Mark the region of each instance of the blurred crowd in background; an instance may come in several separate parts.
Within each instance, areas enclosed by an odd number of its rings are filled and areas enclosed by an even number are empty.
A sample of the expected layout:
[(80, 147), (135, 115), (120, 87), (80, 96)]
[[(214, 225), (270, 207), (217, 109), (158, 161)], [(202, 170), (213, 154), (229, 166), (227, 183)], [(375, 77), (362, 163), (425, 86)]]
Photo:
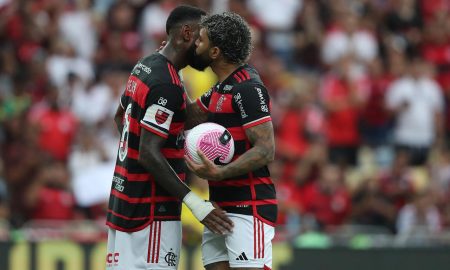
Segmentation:
[[(193, 0), (189, 1), (169, 0), (0, 0), (0, 220), (11, 228), (20, 228), (37, 220), (92, 220), (103, 225), (118, 143), (118, 133), (113, 123), (113, 117), (130, 71), (141, 57), (154, 52), (165, 38), (165, 21), (170, 11), (180, 3), (195, 5), (214, 13), (230, 10), (242, 15), (251, 24), (254, 50), (248, 62), (257, 68), (271, 95), (277, 154), (271, 168), (272, 177), (276, 184), (279, 203), (278, 240), (310, 231), (332, 234), (350, 226), (379, 230), (394, 235), (437, 235), (450, 229), (450, 19), (450, 0)], [(199, 73), (188, 68), (182, 71), (184, 83), (192, 98), (198, 97), (217, 80), (212, 72)], [(202, 226), (184, 210), (185, 230), (188, 242), (198, 242)], [(200, 194), (207, 196), (207, 182), (192, 177), (189, 184)]]

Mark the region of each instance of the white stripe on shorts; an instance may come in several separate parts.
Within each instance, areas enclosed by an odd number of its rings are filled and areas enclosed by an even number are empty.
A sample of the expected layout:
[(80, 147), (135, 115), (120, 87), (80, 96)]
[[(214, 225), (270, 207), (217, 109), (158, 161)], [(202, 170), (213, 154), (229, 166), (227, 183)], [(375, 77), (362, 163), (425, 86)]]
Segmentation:
[(155, 221), (150, 224), (149, 239), (148, 246), (147, 263), (158, 263), (159, 259), (159, 255), (161, 231), (161, 221)]

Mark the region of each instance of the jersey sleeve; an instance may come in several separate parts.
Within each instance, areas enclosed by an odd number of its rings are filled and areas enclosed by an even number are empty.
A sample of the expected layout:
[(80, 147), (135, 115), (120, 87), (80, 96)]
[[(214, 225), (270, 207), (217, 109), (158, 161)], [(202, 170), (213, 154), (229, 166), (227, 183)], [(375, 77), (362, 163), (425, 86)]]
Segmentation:
[(180, 110), (184, 102), (182, 89), (178, 86), (170, 84), (154, 87), (148, 94), (145, 101), (145, 113), (140, 121), (141, 127), (164, 138), (168, 138), (171, 123), (176, 111)]
[(271, 121), (270, 108), (270, 98), (266, 88), (261, 85), (256, 85), (247, 84), (243, 85), (236, 86), (233, 94), (233, 98), (232, 102), (234, 108), (238, 113), (240, 115), (242, 126), (246, 129), (266, 122)]
[(214, 87), (212, 87), (196, 100), (197, 103), (201, 109), (205, 112), (209, 112), (209, 109), (208, 109), (211, 98), (213, 91)]

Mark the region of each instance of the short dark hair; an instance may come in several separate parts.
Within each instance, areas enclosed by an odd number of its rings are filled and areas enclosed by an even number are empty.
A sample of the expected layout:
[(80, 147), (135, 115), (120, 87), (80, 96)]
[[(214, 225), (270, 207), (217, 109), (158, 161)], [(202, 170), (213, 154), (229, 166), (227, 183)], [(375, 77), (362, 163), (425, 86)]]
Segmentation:
[(203, 16), (207, 15), (205, 11), (196, 7), (191, 6), (187, 5), (181, 5), (172, 10), (172, 11), (169, 15), (169, 16), (166, 22), (166, 31), (167, 35), (169, 35), (171, 30), (178, 25), (189, 21), (200, 20), (202, 16)]
[(235, 13), (229, 12), (225, 12), (221, 14), (216, 14), (203, 18), (200, 24), (201, 27), (205, 28), (212, 45), (219, 47), (226, 60), (232, 63), (238, 64), (246, 61), (251, 52), (252, 47), (251, 44), (251, 35), (250, 28), (247, 23), (242, 17)]

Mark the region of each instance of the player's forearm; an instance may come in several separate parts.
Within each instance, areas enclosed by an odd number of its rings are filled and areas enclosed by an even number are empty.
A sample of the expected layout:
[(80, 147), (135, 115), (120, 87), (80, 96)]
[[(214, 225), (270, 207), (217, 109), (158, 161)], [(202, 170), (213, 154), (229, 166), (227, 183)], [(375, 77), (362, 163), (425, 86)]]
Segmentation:
[(220, 179), (221, 180), (240, 175), (248, 173), (260, 168), (268, 164), (274, 160), (274, 147), (254, 146), (242, 155), (237, 159), (229, 164), (221, 168)]
[(185, 203), (187, 207), (191, 210), (194, 216), (201, 222), (214, 208), (210, 202), (206, 202), (193, 192), (190, 189), (187, 185), (180, 180), (173, 169), (159, 151), (150, 151), (151, 153), (146, 152), (145, 154), (146, 158), (139, 159), (140, 164), (152, 174), (156, 182), (172, 195), (178, 198)]
[(139, 163), (153, 176), (155, 181), (167, 191), (173, 195), (181, 200), (191, 191), (179, 178), (167, 161), (159, 151), (146, 151), (142, 149), (140, 154)]

